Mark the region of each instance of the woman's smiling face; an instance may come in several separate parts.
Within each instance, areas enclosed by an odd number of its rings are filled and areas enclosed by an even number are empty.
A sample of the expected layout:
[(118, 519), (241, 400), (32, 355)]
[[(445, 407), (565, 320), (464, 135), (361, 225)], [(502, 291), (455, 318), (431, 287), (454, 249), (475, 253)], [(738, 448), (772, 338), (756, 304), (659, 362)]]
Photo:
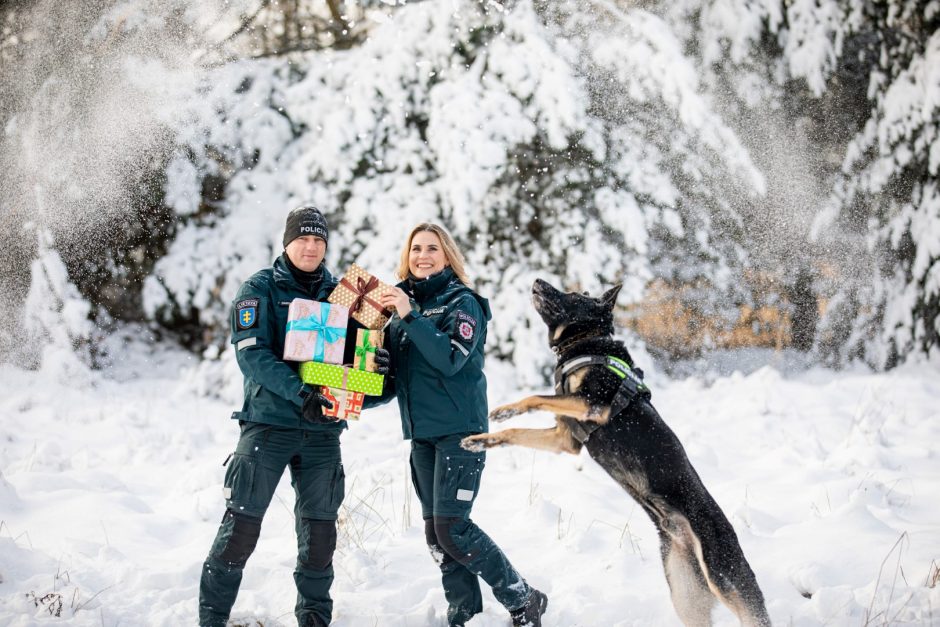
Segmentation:
[(419, 231), (412, 238), (409, 256), (409, 269), (412, 275), (419, 279), (424, 279), (443, 270), (448, 264), (440, 239), (436, 234), (430, 231)]

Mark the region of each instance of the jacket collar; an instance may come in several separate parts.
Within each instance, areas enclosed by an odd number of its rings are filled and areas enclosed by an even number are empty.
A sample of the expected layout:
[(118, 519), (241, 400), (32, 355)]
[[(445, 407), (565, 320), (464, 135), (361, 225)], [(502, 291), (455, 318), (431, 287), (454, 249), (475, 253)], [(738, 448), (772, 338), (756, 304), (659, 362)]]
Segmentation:
[[(275, 284), (281, 289), (289, 289), (303, 292), (307, 292), (299, 282), (295, 279), (282, 254), (274, 261), (273, 268), (273, 273)], [(323, 296), (324, 286), (330, 286), (334, 283), (333, 276), (325, 265), (321, 263), (319, 268), (322, 276), (312, 291), (311, 296), (314, 300), (318, 299)]]
[(473, 295), (482, 308), (485, 321), (492, 320), (492, 313), (487, 299), (481, 296), (459, 281), (451, 268), (447, 267), (440, 272), (425, 279), (419, 279), (409, 278), (401, 282), (397, 286), (409, 293), (422, 308), (428, 306), (431, 301), (437, 301), (449, 299), (454, 295), (464, 291)]
[(445, 292), (455, 278), (453, 270), (449, 267), (445, 267), (443, 270), (424, 279), (419, 279), (409, 278), (405, 282), (411, 290), (417, 302), (422, 303), (426, 302), (432, 298)]

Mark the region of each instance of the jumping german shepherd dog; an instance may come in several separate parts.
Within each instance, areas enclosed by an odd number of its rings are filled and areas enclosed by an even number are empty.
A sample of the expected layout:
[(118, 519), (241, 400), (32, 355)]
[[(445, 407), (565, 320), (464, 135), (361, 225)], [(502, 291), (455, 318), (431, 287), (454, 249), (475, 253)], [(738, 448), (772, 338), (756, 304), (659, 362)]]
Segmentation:
[(761, 590), (740, 546), (735, 531), (694, 470), (679, 440), (649, 402), (649, 392), (623, 343), (613, 339), (613, 307), (621, 286), (616, 286), (598, 299), (575, 293), (564, 293), (538, 279), (533, 286), (533, 304), (548, 327), (550, 345), (558, 357), (555, 395), (532, 396), (492, 410), (489, 418), (498, 422), (526, 412), (540, 410), (556, 413), (556, 427), (547, 429), (512, 429), (466, 437), (461, 444), (471, 450), (511, 445), (578, 454), (584, 445), (593, 459), (642, 506), (657, 528), (661, 542), (661, 554), (672, 601), (680, 619), (687, 626), (708, 626), (716, 597), (736, 614), (743, 626), (770, 626)]

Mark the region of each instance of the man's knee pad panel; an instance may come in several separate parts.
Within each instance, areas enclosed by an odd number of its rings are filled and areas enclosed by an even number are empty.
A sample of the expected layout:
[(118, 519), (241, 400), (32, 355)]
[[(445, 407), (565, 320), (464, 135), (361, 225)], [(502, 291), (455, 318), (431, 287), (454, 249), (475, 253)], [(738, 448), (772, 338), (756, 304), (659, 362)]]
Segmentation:
[(302, 524), (306, 529), (307, 536), (306, 541), (306, 555), (301, 555), (301, 562), (304, 567), (316, 570), (326, 570), (332, 563), (333, 555), (336, 547), (337, 535), (335, 521), (328, 521), (304, 519)]
[(261, 519), (232, 512), (231, 510), (227, 510), (223, 518), (223, 525), (232, 525), (232, 531), (222, 551), (219, 555), (219, 559), (230, 566), (242, 568), (256, 547), (260, 533)]

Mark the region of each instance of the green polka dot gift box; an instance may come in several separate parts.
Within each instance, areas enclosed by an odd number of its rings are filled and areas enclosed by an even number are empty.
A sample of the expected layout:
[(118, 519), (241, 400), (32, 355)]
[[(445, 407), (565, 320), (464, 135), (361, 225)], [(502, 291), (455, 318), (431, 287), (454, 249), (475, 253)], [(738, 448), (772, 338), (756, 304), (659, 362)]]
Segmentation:
[(355, 369), (351, 367), (317, 362), (302, 362), (299, 368), (300, 377), (307, 384), (323, 386), (363, 393), (367, 395), (379, 396), (382, 392), (384, 381), (384, 376), (376, 373)]

